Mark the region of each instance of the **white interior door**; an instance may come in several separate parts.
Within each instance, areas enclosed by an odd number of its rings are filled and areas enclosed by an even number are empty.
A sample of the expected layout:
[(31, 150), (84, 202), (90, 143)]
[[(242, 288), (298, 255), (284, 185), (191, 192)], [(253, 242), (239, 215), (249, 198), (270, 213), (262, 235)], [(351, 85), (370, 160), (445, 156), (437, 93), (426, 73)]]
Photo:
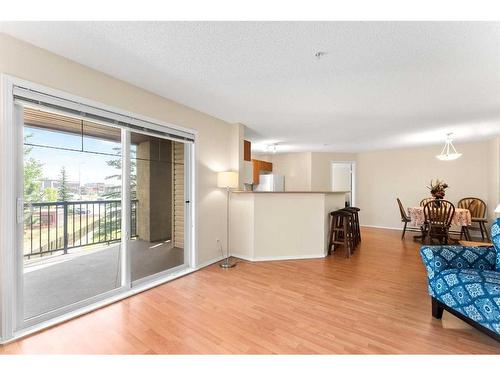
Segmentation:
[(350, 206), (355, 206), (354, 200), (355, 180), (355, 164), (352, 162), (333, 162), (332, 165), (331, 175), (332, 177), (332, 191), (346, 192), (346, 200)]
[(351, 163), (332, 163), (332, 191), (346, 191), (350, 192), (352, 188), (351, 173)]

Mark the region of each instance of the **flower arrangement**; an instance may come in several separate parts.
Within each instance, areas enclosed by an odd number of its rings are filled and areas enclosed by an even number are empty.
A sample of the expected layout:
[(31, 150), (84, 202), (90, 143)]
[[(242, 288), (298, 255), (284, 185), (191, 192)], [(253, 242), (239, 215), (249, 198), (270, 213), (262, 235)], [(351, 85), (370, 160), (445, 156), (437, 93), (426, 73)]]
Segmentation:
[(431, 185), (426, 187), (430, 190), (431, 195), (436, 199), (443, 199), (445, 195), (445, 192), (448, 187), (448, 186), (445, 182), (441, 181), (437, 178), (436, 181), (431, 180), (430, 184)]

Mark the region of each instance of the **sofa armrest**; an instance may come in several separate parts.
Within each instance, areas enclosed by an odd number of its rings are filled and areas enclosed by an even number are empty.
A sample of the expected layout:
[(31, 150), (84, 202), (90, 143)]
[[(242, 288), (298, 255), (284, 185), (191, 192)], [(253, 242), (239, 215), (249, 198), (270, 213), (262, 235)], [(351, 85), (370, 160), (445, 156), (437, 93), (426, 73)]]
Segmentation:
[(495, 269), (496, 253), (494, 247), (480, 247), (452, 246), (447, 245), (443, 246), (422, 246), (420, 252), (422, 259), (427, 271), (429, 282), (431, 282), (438, 273), (447, 269), (468, 269), (491, 270)]

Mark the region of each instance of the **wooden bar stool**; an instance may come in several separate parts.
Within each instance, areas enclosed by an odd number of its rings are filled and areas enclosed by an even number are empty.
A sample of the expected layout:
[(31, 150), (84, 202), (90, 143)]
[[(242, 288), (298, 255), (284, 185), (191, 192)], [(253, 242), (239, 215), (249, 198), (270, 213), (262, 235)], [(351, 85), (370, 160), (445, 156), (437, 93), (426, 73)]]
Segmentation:
[(328, 254), (335, 250), (335, 245), (341, 245), (345, 247), (347, 257), (350, 257), (354, 246), (353, 220), (353, 214), (344, 210), (338, 210), (330, 213), (331, 217), (330, 239), (329, 241)]
[(354, 215), (354, 225), (355, 233), (354, 231), (355, 239), (355, 246), (357, 246), (361, 241), (361, 237), (359, 219), (359, 214), (360, 209), (356, 207), (347, 207), (343, 209), (350, 212)]
[(342, 208), (341, 211), (343, 211), (349, 214), (350, 216), (349, 220), (347, 221), (348, 225), (348, 233), (351, 237), (352, 239), (352, 243), (351, 252), (352, 254), (355, 250), (358, 244), (357, 233), (356, 228), (356, 224), (355, 211), (348, 208)]

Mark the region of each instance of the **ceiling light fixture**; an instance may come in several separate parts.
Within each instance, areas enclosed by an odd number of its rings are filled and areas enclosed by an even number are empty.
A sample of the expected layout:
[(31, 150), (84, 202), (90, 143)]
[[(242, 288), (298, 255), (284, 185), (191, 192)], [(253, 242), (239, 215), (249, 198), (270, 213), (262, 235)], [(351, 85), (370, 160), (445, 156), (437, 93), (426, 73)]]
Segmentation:
[(278, 144), (276, 143), (272, 143), (274, 144), (268, 144), (266, 148), (267, 152), (270, 152), (274, 154), (277, 152), (277, 146)]
[(455, 160), (461, 157), (463, 155), (460, 153), (458, 153), (453, 145), (452, 134), (454, 133), (448, 133), (446, 139), (445, 144), (440, 154), (435, 156), (438, 159), (444, 161), (448, 161)]

